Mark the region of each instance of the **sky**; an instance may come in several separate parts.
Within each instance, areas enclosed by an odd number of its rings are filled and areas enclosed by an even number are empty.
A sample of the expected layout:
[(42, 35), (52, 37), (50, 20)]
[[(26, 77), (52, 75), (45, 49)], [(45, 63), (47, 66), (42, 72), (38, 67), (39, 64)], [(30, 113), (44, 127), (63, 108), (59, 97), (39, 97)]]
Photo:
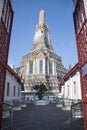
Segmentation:
[(34, 32), (35, 33), (36, 24), (38, 24), (39, 18), (39, 13), (41, 9), (44, 9), (46, 13), (46, 23), (49, 27), (50, 31), (52, 45), (54, 50), (57, 55), (61, 57), (63, 65), (67, 68), (68, 68), (70, 64), (73, 67), (78, 61), (77, 52), (75, 35), (73, 19), (73, 13), (74, 9), (73, 5), (72, 0), (13, 0), (12, 5), (13, 5), (14, 15), (12, 31), (10, 45), (8, 63), (10, 66), (13, 65), (16, 67), (19, 67), (21, 63), (22, 57), (28, 53), (32, 47), (33, 43)]

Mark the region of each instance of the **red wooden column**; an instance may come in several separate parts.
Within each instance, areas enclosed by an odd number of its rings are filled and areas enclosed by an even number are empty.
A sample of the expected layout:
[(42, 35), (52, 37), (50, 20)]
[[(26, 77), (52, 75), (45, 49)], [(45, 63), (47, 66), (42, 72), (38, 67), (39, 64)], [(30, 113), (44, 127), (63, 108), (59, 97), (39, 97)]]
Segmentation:
[(12, 27), (13, 16), (13, 12), (11, 2), (11, 0), (0, 0), (0, 129), (1, 129), (2, 113), (3, 108), (4, 94), (5, 83), (6, 69), (8, 59), (8, 55), (9, 49), (10, 39)]
[(73, 14), (74, 18), (75, 29), (76, 39), (77, 44), (78, 58), (80, 70), (81, 87), (82, 93), (82, 98), (83, 108), (84, 122), (84, 126), (85, 130), (87, 130), (87, 0), (72, 0), (74, 1), (75, 9)]

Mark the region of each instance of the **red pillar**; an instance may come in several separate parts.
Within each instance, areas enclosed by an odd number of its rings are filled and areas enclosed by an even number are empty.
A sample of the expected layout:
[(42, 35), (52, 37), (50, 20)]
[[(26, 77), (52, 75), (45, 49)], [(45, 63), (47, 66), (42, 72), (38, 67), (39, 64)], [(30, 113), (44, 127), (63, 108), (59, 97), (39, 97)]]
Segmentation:
[(0, 0), (0, 129), (1, 129), (2, 113), (3, 107), (4, 95), (5, 81), (6, 71), (6, 67), (8, 59), (8, 55), (9, 49), (10, 39), (12, 27), (13, 16), (13, 12), (11, 2), (10, 0)]
[(80, 67), (80, 76), (81, 82), (82, 98), (83, 108), (84, 122), (84, 126), (85, 130), (87, 130), (87, 66), (86, 68), (87, 64), (86, 66), (87, 62), (87, 12), (86, 7), (87, 9), (87, 4), (86, 0), (72, 0), (76, 3), (74, 3), (75, 5), (75, 9), (73, 14), (74, 18), (75, 29), (76, 39), (77, 47), (78, 55), (78, 59)]

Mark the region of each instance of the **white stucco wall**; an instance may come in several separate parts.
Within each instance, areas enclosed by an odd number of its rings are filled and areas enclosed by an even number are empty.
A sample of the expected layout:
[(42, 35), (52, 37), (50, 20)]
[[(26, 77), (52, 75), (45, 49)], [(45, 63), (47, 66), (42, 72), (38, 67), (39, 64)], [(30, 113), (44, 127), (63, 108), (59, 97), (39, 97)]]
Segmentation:
[[(64, 85), (62, 85), (62, 88), (61, 92), (64, 98), (75, 99), (82, 99), (81, 93), (81, 89), (80, 78), (80, 73), (79, 72), (75, 72), (77, 73), (71, 77), (68, 77), (70, 78), (66, 81)], [(76, 84), (76, 94), (74, 91), (74, 81)], [(69, 88), (68, 89), (68, 87), (69, 87)]]
[(41, 59), (43, 62), (43, 74), (45, 74), (45, 58), (36, 58), (38, 59), (34, 60), (33, 65), (33, 73), (36, 74), (40, 74), (40, 63), (39, 63)]
[[(18, 81), (17, 83), (17, 78), (13, 75), (7, 70), (6, 72), (6, 76), (5, 87), (4, 100), (7, 100), (12, 101), (14, 99), (21, 99), (21, 89), (22, 87), (20, 83)], [(9, 81), (10, 87), (9, 92), (9, 96), (7, 96), (7, 84)], [(14, 94), (14, 84), (16, 87), (15, 92), (15, 96), (14, 96), (13, 92)], [(19, 90), (19, 96), (18, 93), (18, 88)]]

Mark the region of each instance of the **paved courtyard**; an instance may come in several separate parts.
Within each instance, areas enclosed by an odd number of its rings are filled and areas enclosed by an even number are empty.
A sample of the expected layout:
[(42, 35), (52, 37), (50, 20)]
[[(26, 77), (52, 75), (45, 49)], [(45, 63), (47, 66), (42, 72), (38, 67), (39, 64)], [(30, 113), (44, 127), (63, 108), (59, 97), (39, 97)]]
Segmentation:
[(13, 114), (15, 114), (14, 119), (14, 127), (15, 129), (13, 130), (70, 130), (70, 111), (61, 111), (61, 108), (56, 108), (56, 104), (50, 104), (46, 106), (36, 106), (32, 104), (30, 104), (26, 107), (28, 108), (24, 108), (22, 111), (18, 111)]
[[(46, 106), (37, 106), (33, 104), (27, 104), (27, 107), (22, 109), (21, 111), (14, 111), (13, 113), (14, 117), (13, 122), (13, 126), (12, 130), (75, 130), (79, 129), (80, 130), (84, 130), (83, 123), (83, 118), (76, 118), (73, 120), (73, 124), (71, 126), (71, 111), (61, 110), (61, 108), (56, 107), (56, 104), (50, 104)], [(3, 118), (2, 125), (2, 130), (10, 130), (10, 128), (8, 124), (10, 124), (10, 118), (5, 118), (4, 120)]]

